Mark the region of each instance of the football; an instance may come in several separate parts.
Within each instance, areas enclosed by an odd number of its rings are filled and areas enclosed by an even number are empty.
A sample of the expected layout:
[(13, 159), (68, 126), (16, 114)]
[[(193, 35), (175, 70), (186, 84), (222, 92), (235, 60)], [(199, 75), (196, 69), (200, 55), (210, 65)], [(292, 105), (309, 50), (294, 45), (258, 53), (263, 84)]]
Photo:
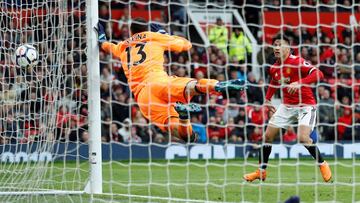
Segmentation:
[(15, 56), (16, 64), (21, 67), (26, 68), (31, 67), (37, 65), (38, 61), (39, 55), (36, 49), (31, 45), (27, 44), (23, 44), (17, 48), (15, 52)]

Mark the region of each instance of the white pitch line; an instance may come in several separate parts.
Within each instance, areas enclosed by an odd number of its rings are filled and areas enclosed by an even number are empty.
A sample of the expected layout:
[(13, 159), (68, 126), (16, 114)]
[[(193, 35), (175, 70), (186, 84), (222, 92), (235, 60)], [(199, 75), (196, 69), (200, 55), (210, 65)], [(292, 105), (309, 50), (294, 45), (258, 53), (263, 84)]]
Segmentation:
[[(197, 180), (192, 179), (192, 180), (188, 182), (184, 182), (183, 179), (180, 179), (176, 180), (172, 179), (171, 181), (162, 180), (150, 182), (147, 180), (132, 180), (131, 183), (138, 184), (151, 184), (149, 183), (158, 184), (168, 184), (166, 183), (172, 184), (170, 183), (179, 184), (186, 184), (184, 183), (193, 184), (206, 184), (206, 180), (201, 179)], [(337, 181), (336, 183), (344, 183), (348, 181), (348, 178), (350, 178), (354, 180), (360, 180), (360, 177), (349, 177), (339, 178), (338, 176), (338, 179), (344, 179), (344, 182), (342, 182), (338, 180)], [(294, 178), (288, 178), (284, 177), (280, 178), (270, 178), (272, 177), (265, 179), (267, 180), (279, 180), (281, 181), (294, 180)], [(214, 179), (210, 178), (208, 183), (210, 183), (218, 181), (225, 181), (225, 179), (221, 178), (218, 178)], [(301, 178), (301, 180), (309, 182), (314, 182), (315, 177), (313, 178)], [(229, 184), (237, 184), (240, 182), (234, 182), (233, 180), (235, 179), (228, 178), (227, 180)], [(118, 181), (119, 183), (123, 184), (127, 184), (130, 182), (128, 181)], [(319, 181), (317, 182), (323, 183), (322, 178), (319, 174), (318, 179)], [(239, 178), (239, 181), (243, 182), (244, 180), (241, 178)]]
[[(194, 199), (190, 199), (174, 198), (168, 197), (150, 196), (140, 195), (122, 194), (104, 193), (100, 194), (103, 195), (107, 195), (118, 196), (131, 197), (147, 199), (162, 200), (170, 201), (187, 202), (200, 202), (213, 203), (217, 203), (217, 201), (210, 201)], [(226, 203), (231, 203), (229, 202), (223, 202)]]

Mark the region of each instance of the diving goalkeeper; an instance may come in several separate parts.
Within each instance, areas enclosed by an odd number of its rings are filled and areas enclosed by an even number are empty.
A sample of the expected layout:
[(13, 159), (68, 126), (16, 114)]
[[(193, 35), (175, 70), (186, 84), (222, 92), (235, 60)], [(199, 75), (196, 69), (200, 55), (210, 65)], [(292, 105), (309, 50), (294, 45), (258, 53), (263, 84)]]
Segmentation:
[(212, 79), (199, 79), (170, 76), (164, 71), (164, 52), (167, 51), (181, 52), (190, 50), (192, 46), (191, 42), (181, 37), (168, 35), (158, 24), (148, 24), (145, 20), (138, 18), (133, 20), (130, 26), (131, 37), (117, 44), (107, 42), (103, 26), (99, 23), (97, 28), (99, 44), (104, 51), (112, 54), (120, 59), (131, 90), (142, 114), (152, 123), (156, 125), (164, 132), (169, 132), (175, 138), (188, 142), (195, 142), (197, 138), (196, 134), (192, 132), (192, 128), (189, 119), (189, 114), (202, 112), (200, 106), (195, 104), (188, 104), (192, 97), (199, 94), (205, 94), (213, 92), (224, 92), (228, 90), (233, 90), (242, 91), (244, 88), (245, 81), (241, 80), (233, 80), (222, 82)]
[(311, 155), (316, 160), (325, 183), (331, 180), (331, 171), (327, 162), (323, 160), (319, 150), (311, 138), (312, 132), (316, 123), (316, 102), (310, 84), (315, 83), (323, 78), (323, 73), (302, 58), (291, 54), (290, 51), (290, 43), (287, 37), (283, 36), (278, 36), (274, 39), (273, 46), (274, 55), (277, 60), (271, 67), (270, 70), (271, 82), (266, 94), (266, 102), (269, 110), (274, 112), (275, 108), (270, 105), (271, 98), (279, 87), (282, 91), (283, 101), (270, 120), (265, 133), (265, 141), (261, 148), (259, 156), (259, 169), (252, 173), (246, 174), (242, 177), (246, 180), (250, 182), (257, 179), (266, 180), (266, 170), (272, 147), (271, 144), (276, 136), (279, 134), (280, 128), (285, 128), (294, 123), (298, 122), (298, 138)]

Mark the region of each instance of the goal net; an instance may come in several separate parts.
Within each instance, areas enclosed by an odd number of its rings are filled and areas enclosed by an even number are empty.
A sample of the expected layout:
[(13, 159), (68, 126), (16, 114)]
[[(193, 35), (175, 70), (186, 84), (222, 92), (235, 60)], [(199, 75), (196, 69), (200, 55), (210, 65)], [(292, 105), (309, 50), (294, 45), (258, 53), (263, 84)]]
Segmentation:
[[(26, 195), (49, 194), (74, 194), (83, 192), (89, 175), (88, 162), (79, 162), (88, 159), (87, 153), (80, 155), (79, 151), (89, 139), (88, 133), (87, 110), (87, 81), (85, 15), (85, 1), (60, 1), (56, 0), (42, 1), (25, 1), (7, 0), (0, 2), (0, 65), (1, 69), (0, 118), (0, 202), (7, 202), (19, 201), (22, 197), (30, 201), (49, 202), (57, 197), (32, 196), (30, 200)], [(39, 63), (34, 67), (26, 69), (16, 66), (14, 58), (16, 48), (23, 44), (29, 44), (34, 46), (39, 53)]]
[[(347, 0), (335, 3), (331, 1), (244, 1), (198, 0), (114, 1), (98, 0), (98, 16), (85, 10), (91, 1), (59, 1), (27, 1), (5, 0), (0, 3), (0, 64), (1, 70), (0, 117), (0, 201), (15, 201), (30, 196), (33, 201), (40, 202), (53, 200), (78, 202), (91, 200), (110, 202), (283, 202), (291, 196), (299, 196), (302, 201), (351, 202), (360, 201), (360, 143), (360, 52), (359, 5)], [(247, 79), (247, 90), (243, 93), (230, 91), (223, 94), (211, 94), (193, 97), (192, 102), (200, 104), (204, 113), (190, 116), (193, 129), (200, 136), (197, 143), (171, 143), (171, 134), (163, 132), (150, 121), (144, 118), (130, 89), (119, 58), (100, 50), (100, 82), (99, 86), (101, 103), (101, 133), (89, 134), (89, 128), (95, 123), (88, 118), (95, 113), (90, 110), (90, 103), (97, 98), (90, 96), (88, 85), (97, 84), (96, 77), (88, 78), (88, 71), (92, 71), (86, 61), (94, 60), (95, 56), (86, 54), (94, 48), (88, 40), (94, 40), (93, 21), (96, 17), (105, 28), (107, 40), (117, 43), (130, 37), (130, 24), (138, 17), (161, 24), (169, 34), (183, 37), (191, 41), (193, 46), (190, 51), (181, 53), (164, 52), (164, 69), (167, 73), (178, 77), (209, 78), (221, 81), (233, 79)], [(311, 85), (317, 102), (317, 145), (332, 169), (333, 177), (330, 183), (323, 182), (318, 166), (306, 150), (297, 140), (297, 123), (282, 130), (272, 146), (266, 181), (248, 183), (242, 179), (244, 174), (255, 171), (258, 167), (258, 154), (269, 119), (269, 112), (263, 107), (266, 91), (269, 85), (269, 68), (274, 62), (272, 40), (279, 33), (290, 37), (292, 53), (302, 57), (322, 71), (326, 77), (319, 83)], [(89, 150), (90, 137), (100, 137), (102, 144), (102, 195), (89, 196), (83, 193), (88, 190), (87, 184), (95, 174), (92, 165), (97, 163), (97, 159), (91, 157), (100, 154)], [(33, 44), (40, 54), (40, 63), (32, 69), (25, 70), (15, 66), (12, 59), (15, 48), (24, 43)], [(280, 104), (282, 95), (279, 91), (274, 96), (272, 102), (276, 107)]]
[[(108, 105), (112, 108), (110, 114), (105, 118), (110, 134), (102, 133), (110, 143), (112, 157), (108, 171), (112, 198), (120, 198), (119, 194), (132, 200), (153, 201), (186, 201), (191, 202), (218, 201), (282, 202), (294, 195), (300, 196), (302, 201), (350, 201), (359, 200), (359, 174), (358, 149), (359, 134), (359, 71), (357, 67), (357, 40), (358, 25), (350, 25), (350, 16), (355, 23), (359, 21), (356, 4), (335, 4), (330, 1), (317, 4), (305, 1), (267, 1), (189, 1), (173, 0), (169, 1), (99, 1), (99, 19), (106, 26), (108, 38), (116, 43), (129, 37), (129, 24), (137, 17), (161, 23), (170, 34), (182, 36), (192, 41), (194, 47), (187, 53), (165, 53), (165, 69), (168, 73), (179, 77), (208, 78), (223, 80), (242, 78), (248, 80), (248, 88), (245, 94), (229, 92), (223, 95), (206, 95), (193, 98), (193, 102), (198, 103), (203, 107), (203, 115), (191, 117), (193, 129), (201, 135), (200, 144), (173, 144), (167, 142), (168, 134), (157, 131), (151, 122), (146, 121), (141, 114), (135, 100), (129, 92), (127, 82), (122, 72), (120, 61), (112, 55), (100, 54), (103, 77), (109, 85), (102, 90)], [(269, 82), (268, 68), (275, 62), (272, 55), (272, 39), (278, 33), (289, 36), (291, 40), (293, 54), (301, 56), (325, 73), (325, 79), (319, 83), (310, 85), (318, 102), (317, 119), (318, 145), (325, 158), (329, 162), (333, 172), (333, 183), (324, 183), (317, 164), (311, 157), (308, 152), (297, 140), (297, 123), (281, 131), (272, 148), (266, 181), (249, 183), (243, 181), (242, 176), (258, 168), (258, 150), (269, 119), (268, 112), (262, 107)], [(117, 147), (112, 139), (121, 136), (126, 139), (120, 141), (127, 151), (121, 151), (122, 155), (116, 154)], [(280, 91), (273, 97), (273, 104), (277, 106), (281, 103)], [(212, 30), (218, 22), (223, 29)], [(115, 96), (109, 96), (108, 92), (114, 92)], [(114, 133), (120, 127), (120, 134)], [(239, 34), (247, 37), (238, 38)], [(122, 161), (117, 161), (115, 155)]]

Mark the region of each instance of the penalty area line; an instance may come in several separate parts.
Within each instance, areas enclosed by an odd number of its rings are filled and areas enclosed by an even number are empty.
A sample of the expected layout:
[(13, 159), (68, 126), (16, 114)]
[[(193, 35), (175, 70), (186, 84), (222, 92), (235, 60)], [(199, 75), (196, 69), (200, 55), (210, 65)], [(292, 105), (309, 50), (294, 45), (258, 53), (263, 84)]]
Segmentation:
[(108, 195), (117, 196), (130, 197), (146, 199), (159, 200), (173, 201), (184, 202), (204, 202), (211, 203), (215, 203), (218, 201), (209, 201), (203, 200), (191, 199), (173, 198), (169, 197), (151, 196), (139, 195), (123, 194), (107, 193), (103, 193), (100, 195)]

